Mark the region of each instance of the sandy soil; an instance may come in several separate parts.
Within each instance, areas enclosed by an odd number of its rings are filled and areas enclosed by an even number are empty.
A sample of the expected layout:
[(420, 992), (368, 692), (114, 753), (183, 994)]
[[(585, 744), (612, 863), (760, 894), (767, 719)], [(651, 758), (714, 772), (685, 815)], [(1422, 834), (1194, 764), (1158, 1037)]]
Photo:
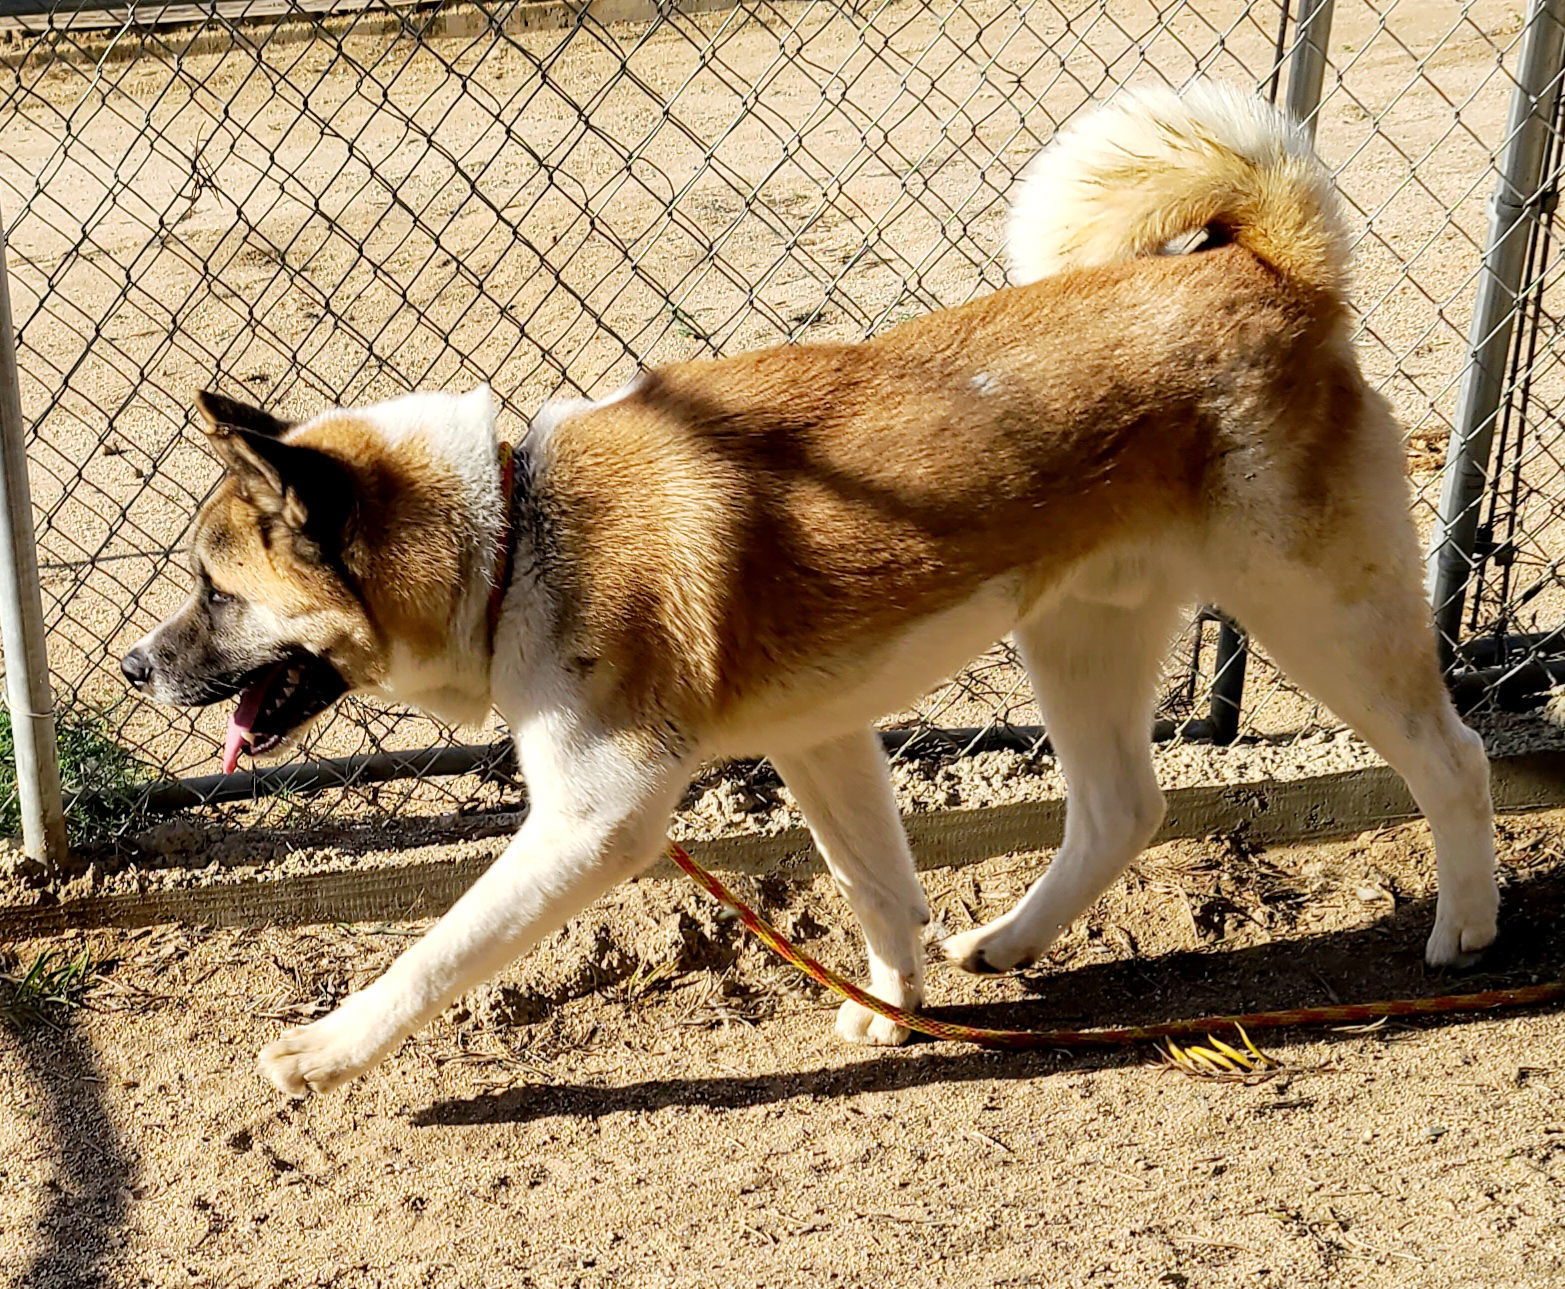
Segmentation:
[[(1565, 1283), (1565, 1019), (1559, 1011), (1267, 1035), (1261, 1043), (1288, 1068), (1258, 1083), (1211, 1082), (1158, 1068), (1149, 1050), (1089, 1056), (1000, 1054), (929, 1045), (882, 1053), (837, 1046), (818, 991), (766, 957), (688, 883), (648, 879), (624, 888), (408, 1044), (385, 1067), (343, 1094), (291, 1104), (256, 1081), (252, 1051), (281, 1025), (315, 1015), (379, 969), (419, 927), (396, 925), (215, 932), (179, 927), (73, 937), (100, 962), (98, 984), (64, 1028), (0, 1034), (0, 1279), (37, 1289), (113, 1286), (942, 1286), (1542, 1286)], [(1328, 844), (1255, 853), (1218, 842), (1170, 844), (1148, 854), (1033, 973), (994, 981), (936, 971), (931, 1001), (977, 1023), (1036, 1025), (1146, 1019), (1520, 983), (1565, 975), (1557, 924), (1565, 908), (1565, 812), (1503, 821), (1506, 903), (1501, 944), (1476, 973), (1428, 976), (1417, 955), (1432, 912), (1429, 839), (1418, 825)], [(739, 879), (744, 892), (829, 963), (861, 963), (839, 899), (822, 878)], [(939, 924), (957, 930), (1009, 903), (1042, 860), (1021, 855), (927, 875)]]
[[(222, 714), (176, 714), (126, 700), (114, 659), (184, 592), (177, 554), (189, 516), (215, 474), (188, 421), (191, 392), (212, 381), (296, 413), (330, 397), (378, 397), (415, 385), (491, 379), (507, 401), (509, 430), (549, 392), (611, 387), (637, 364), (808, 336), (853, 336), (996, 286), (1000, 212), (1008, 179), (1059, 121), (1119, 83), (1185, 79), (1194, 69), (1254, 84), (1271, 66), (1274, 13), (1228, 0), (1170, 8), (1125, 0), (1081, 10), (970, 0), (957, 7), (896, 0), (858, 17), (842, 6), (774, 3), (743, 22), (734, 11), (678, 18), (658, 27), (428, 40), (367, 35), (184, 55), (173, 33), (157, 55), (90, 68), (37, 55), (0, 80), (0, 201), (11, 216), (10, 247), (27, 410), (39, 420), (33, 455), (54, 669), (71, 702), (108, 703), (158, 773), (211, 773)], [(1501, 133), (1519, 16), (1509, 0), (1461, 5), (1339, 3), (1320, 139), (1362, 231), (1357, 258), (1365, 360), (1407, 425), (1423, 526), (1454, 402), (1494, 139)], [(999, 650), (920, 706), (918, 718), (947, 726), (1035, 718), (1017, 667)], [(405, 714), (352, 703), (312, 743), (324, 755), (423, 745), (445, 732)], [(1309, 730), (1326, 718), (1256, 660), (1245, 709), (1251, 730), (1268, 736)], [(316, 813), (439, 813), (453, 800), (433, 791), (350, 794), (322, 801)], [(1193, 642), (1170, 654), (1167, 710), (1204, 712), (1203, 680), (1181, 693)], [(1551, 591), (1532, 598), (1527, 612), (1552, 626), (1561, 607)], [(1523, 470), (1529, 482), (1550, 486), (1556, 465), (1545, 452)], [(1521, 567), (1554, 549), (1542, 516)], [(1317, 772), (1306, 744), (1294, 773)]]

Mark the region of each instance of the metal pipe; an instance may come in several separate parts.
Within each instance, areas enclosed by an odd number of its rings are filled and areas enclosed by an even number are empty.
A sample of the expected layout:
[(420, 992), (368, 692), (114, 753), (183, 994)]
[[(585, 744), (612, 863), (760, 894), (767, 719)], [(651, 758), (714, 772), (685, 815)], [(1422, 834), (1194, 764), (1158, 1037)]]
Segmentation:
[(1458, 711), (1465, 714), (1485, 705), (1506, 713), (1532, 710), (1544, 704), (1548, 691), (1565, 682), (1565, 660), (1555, 658), (1499, 665), (1475, 669), (1450, 678), (1450, 690)]
[[(1312, 140), (1315, 134), (1329, 51), (1329, 41), (1334, 13), (1334, 0), (1298, 0), (1292, 48), (1288, 58), (1287, 90), (1284, 105), (1289, 116), (1298, 121)], [(1208, 724), (1212, 741), (1224, 746), (1238, 737), (1247, 665), (1247, 640), (1239, 627), (1224, 616), (1219, 616), (1216, 662), (1210, 698)], [(1276, 79), (1274, 74), (1271, 94), (1275, 101)]]
[(442, 777), (476, 773), (509, 777), (515, 773), (514, 749), (507, 740), (492, 744), (447, 746), (310, 761), (263, 768), (246, 773), (218, 774), (152, 784), (141, 799), (145, 808), (155, 812), (254, 799), (281, 793), (305, 794), (414, 777)]
[(25, 854), (55, 871), (61, 868), (68, 854), (33, 525), (25, 438), (6, 264), (5, 220), (0, 216), (0, 502), (5, 512), (0, 524), (0, 645), (5, 661), (7, 703), (11, 720), (17, 784)]
[[(246, 773), (218, 774), (152, 784), (139, 800), (144, 809), (159, 813), (200, 806), (249, 800), (282, 793), (306, 794), (414, 777), (426, 778), (478, 774), (508, 779), (516, 774), (513, 745), (507, 740), (488, 744), (457, 745), (311, 761), (265, 768)], [(999, 726), (939, 729), (921, 727), (881, 731), (881, 740), (888, 753), (928, 751), (936, 746), (964, 753), (996, 751), (1047, 751), (1049, 746), (1042, 726)], [(1197, 719), (1156, 721), (1150, 734), (1154, 741), (1211, 739), (1210, 723)]]
[(1215, 655), (1208, 725), (1213, 743), (1225, 746), (1232, 743), (1239, 736), (1241, 705), (1247, 666), (1247, 638), (1227, 616), (1218, 616), (1219, 629)]
[(1462, 642), (1455, 651), (1457, 659), (1464, 668), (1480, 668), (1503, 665), (1509, 660), (1513, 663), (1519, 660), (1560, 661), (1565, 651), (1565, 623), (1545, 631), (1505, 633), (1499, 637), (1487, 634)]
[(1311, 139), (1314, 137), (1328, 59), (1329, 41), (1334, 13), (1334, 0), (1299, 0), (1293, 47), (1290, 57), (1287, 90), (1284, 106), (1289, 115), (1301, 124)]
[(1516, 318), (1525, 294), (1524, 267), (1541, 200), (1553, 109), (1565, 46), (1565, 0), (1531, 0), (1510, 108), (1505, 148), (1490, 211), (1489, 231), (1468, 337), (1469, 357), (1462, 381), (1457, 418), (1448, 444), (1437, 522), (1427, 566), (1428, 587), (1443, 665), (1451, 666), (1459, 639), (1467, 588), (1477, 557), (1480, 500), (1487, 482), (1495, 424), (1504, 393), (1505, 372)]

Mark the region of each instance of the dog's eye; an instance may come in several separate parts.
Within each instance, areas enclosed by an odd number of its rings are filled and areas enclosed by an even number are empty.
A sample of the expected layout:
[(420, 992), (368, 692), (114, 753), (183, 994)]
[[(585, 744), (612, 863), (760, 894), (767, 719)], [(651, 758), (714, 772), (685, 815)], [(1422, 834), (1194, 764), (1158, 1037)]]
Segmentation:
[(212, 607), (218, 607), (232, 603), (234, 597), (213, 587), (208, 587), (206, 594), (206, 603)]

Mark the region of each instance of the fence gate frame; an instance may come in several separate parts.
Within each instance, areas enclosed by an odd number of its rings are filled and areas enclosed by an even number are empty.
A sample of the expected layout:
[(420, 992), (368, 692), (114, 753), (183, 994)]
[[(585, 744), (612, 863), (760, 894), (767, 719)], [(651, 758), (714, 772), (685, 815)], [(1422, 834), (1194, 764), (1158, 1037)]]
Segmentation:
[(4, 216), (0, 210), (0, 485), (5, 513), (0, 519), (0, 644), (6, 668), (6, 700), (11, 723), (24, 853), (53, 871), (66, 861), (68, 850), (34, 528), (23, 415), (9, 290)]
[(1495, 428), (1509, 396), (1506, 375), (1515, 328), (1533, 284), (1526, 280), (1532, 245), (1548, 219), (1558, 177), (1547, 172), (1565, 58), (1565, 0), (1530, 0), (1498, 177), (1490, 203), (1488, 231), (1468, 335), (1468, 356), (1461, 383), (1458, 410), (1443, 465), (1438, 517), (1427, 562), (1427, 592), (1432, 606), (1442, 664), (1453, 680), (1461, 678), (1461, 625), (1469, 584), (1491, 551), (1481, 550), (1480, 504), (1490, 481)]

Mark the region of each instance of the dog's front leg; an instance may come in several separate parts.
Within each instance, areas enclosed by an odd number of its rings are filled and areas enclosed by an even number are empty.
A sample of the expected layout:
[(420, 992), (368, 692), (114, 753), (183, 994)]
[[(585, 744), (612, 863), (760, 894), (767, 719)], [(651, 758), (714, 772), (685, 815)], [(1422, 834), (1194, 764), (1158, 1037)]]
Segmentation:
[(674, 765), (614, 765), (607, 775), (601, 757), (595, 765), (562, 766), (509, 846), (439, 922), (394, 962), (384, 975), (318, 1022), (289, 1031), (260, 1052), (261, 1071), (283, 1092), (328, 1091), (373, 1068), (405, 1039), (455, 1000), (554, 931), (610, 887), (638, 872), (659, 854), (673, 800), (683, 785), (682, 770)]
[[(917, 1010), (923, 998), (923, 953), (920, 934), (930, 915), (897, 807), (885, 757), (877, 734), (866, 728), (807, 750), (772, 756), (772, 760), (802, 810), (828, 868), (861, 924), (866, 939), (871, 989), (882, 1001)], [(850, 1042), (885, 1046), (905, 1042), (910, 1032), (850, 1000), (838, 1009), (837, 1032)]]

